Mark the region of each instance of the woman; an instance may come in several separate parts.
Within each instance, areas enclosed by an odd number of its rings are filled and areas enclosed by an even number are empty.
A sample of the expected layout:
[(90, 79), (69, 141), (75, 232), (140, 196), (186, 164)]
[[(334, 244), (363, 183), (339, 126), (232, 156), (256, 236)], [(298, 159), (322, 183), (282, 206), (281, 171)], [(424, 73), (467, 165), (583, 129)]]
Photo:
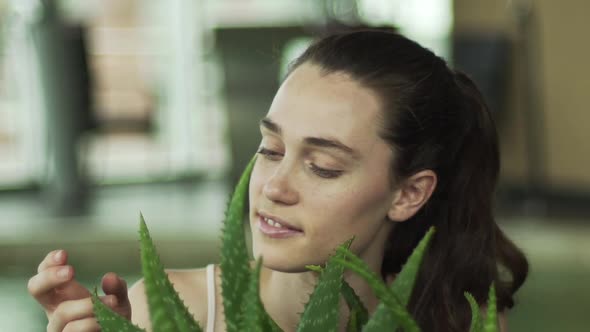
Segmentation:
[[(513, 295), (525, 280), (528, 268), (526, 259), (498, 227), (492, 215), (492, 200), (499, 169), (498, 143), (494, 123), (479, 91), (467, 76), (449, 69), (443, 60), (414, 42), (391, 32), (365, 30), (331, 35), (316, 42), (295, 61), (275, 97), (267, 115), (260, 123), (262, 140), (250, 182), (250, 222), (255, 256), (264, 256), (260, 294), (268, 313), (284, 331), (294, 331), (317, 276), (305, 269), (305, 265), (324, 263), (335, 247), (355, 235), (352, 250), (387, 281), (391, 281), (426, 230), (434, 224), (437, 232), (425, 257), (408, 307), (424, 331), (467, 331), (471, 315), (463, 291), (470, 291), (483, 307), (490, 283), (495, 282), (498, 296), (498, 310), (502, 312), (513, 306)], [(66, 265), (66, 252), (51, 253), (41, 264), (39, 274), (30, 279), (29, 290), (44, 307), (49, 319), (48, 331), (95, 331), (98, 327), (92, 313), (88, 292), (73, 280), (73, 268)], [(224, 331), (219, 269), (215, 269), (215, 288), (209, 269), (169, 271), (170, 278), (195, 317), (212, 331)], [(104, 301), (139, 325), (149, 327), (149, 321), (142, 282), (138, 282), (127, 294), (125, 283), (112, 273), (103, 277)], [(379, 302), (366, 284), (352, 273), (345, 275), (371, 313)], [(341, 328), (345, 326), (347, 311), (343, 304)], [(63, 278), (58, 277), (60, 269), (66, 269)]]

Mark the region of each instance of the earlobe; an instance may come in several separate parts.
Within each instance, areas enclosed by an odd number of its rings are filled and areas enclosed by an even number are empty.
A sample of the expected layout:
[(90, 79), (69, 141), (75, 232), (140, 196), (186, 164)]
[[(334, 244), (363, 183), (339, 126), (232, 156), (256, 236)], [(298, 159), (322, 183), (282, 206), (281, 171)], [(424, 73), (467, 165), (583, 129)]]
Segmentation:
[(425, 170), (415, 174), (406, 180), (399, 189), (395, 192), (388, 215), (389, 219), (396, 222), (402, 222), (408, 220), (420, 210), (431, 196), (436, 186), (437, 180), (436, 174), (430, 170)]

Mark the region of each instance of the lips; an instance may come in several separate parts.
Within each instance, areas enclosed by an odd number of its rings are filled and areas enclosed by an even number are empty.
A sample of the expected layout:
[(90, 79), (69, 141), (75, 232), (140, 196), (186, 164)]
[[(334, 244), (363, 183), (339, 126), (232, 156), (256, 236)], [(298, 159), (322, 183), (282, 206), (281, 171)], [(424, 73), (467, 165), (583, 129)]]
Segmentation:
[(260, 211), (259, 210), (257, 214), (260, 218), (262, 223), (267, 221), (264, 219), (270, 219), (275, 223), (279, 223), (282, 228), (286, 228), (286, 229), (299, 232), (304, 232), (299, 228), (282, 219), (279, 217)]
[(262, 234), (266, 235), (268, 237), (277, 239), (293, 237), (294, 236), (299, 236), (303, 234), (303, 231), (295, 227), (281, 219), (280, 218), (263, 213), (257, 213), (258, 221), (256, 225)]

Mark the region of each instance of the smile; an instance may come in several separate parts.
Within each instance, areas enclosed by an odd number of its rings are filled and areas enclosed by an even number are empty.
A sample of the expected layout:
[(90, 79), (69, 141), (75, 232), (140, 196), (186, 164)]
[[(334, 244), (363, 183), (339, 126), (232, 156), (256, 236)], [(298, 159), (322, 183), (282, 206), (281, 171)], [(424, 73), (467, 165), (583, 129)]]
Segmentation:
[(304, 233), (300, 230), (292, 228), (280, 222), (264, 216), (258, 215), (257, 228), (265, 235), (272, 238), (284, 238), (301, 235)]
[(264, 223), (265, 221), (268, 225), (279, 228), (283, 228), (284, 227), (281, 223), (277, 222), (272, 219), (264, 217), (262, 217)]

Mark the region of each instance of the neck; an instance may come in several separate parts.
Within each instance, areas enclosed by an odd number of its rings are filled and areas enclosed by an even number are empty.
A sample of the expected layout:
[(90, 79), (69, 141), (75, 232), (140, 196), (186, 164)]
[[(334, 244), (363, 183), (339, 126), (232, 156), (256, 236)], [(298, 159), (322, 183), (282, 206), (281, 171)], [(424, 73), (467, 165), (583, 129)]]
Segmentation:
[[(299, 273), (289, 273), (273, 270), (263, 266), (261, 271), (260, 290), (260, 296), (266, 310), (284, 332), (296, 331), (298, 325), (305, 306), (318, 281), (319, 273), (311, 271), (307, 271)], [(376, 275), (381, 275), (381, 270), (387, 238), (393, 227), (392, 223), (385, 223), (382, 230), (378, 232), (369, 246), (359, 250), (359, 256)], [(368, 284), (359, 275), (345, 269), (344, 279), (353, 289), (367, 309), (370, 316), (375, 310), (379, 301)], [(349, 311), (345, 302), (341, 296), (340, 305), (340, 316), (339, 331), (344, 331), (348, 319)], [(393, 280), (387, 280), (389, 284)]]
[[(302, 313), (307, 302), (317, 283), (319, 274), (313, 271), (298, 273), (288, 273), (272, 270), (264, 267), (261, 273), (261, 284), (260, 295), (265, 308), (269, 314), (281, 328), (284, 332), (296, 331)], [(371, 315), (379, 302), (368, 284), (361, 278), (357, 275), (349, 271), (345, 271), (344, 278), (355, 291)], [(340, 330), (342, 331), (345, 327), (348, 319), (349, 311), (345, 302), (341, 296), (340, 305)], [(371, 266), (371, 269), (378, 274), (380, 273), (380, 267)]]

